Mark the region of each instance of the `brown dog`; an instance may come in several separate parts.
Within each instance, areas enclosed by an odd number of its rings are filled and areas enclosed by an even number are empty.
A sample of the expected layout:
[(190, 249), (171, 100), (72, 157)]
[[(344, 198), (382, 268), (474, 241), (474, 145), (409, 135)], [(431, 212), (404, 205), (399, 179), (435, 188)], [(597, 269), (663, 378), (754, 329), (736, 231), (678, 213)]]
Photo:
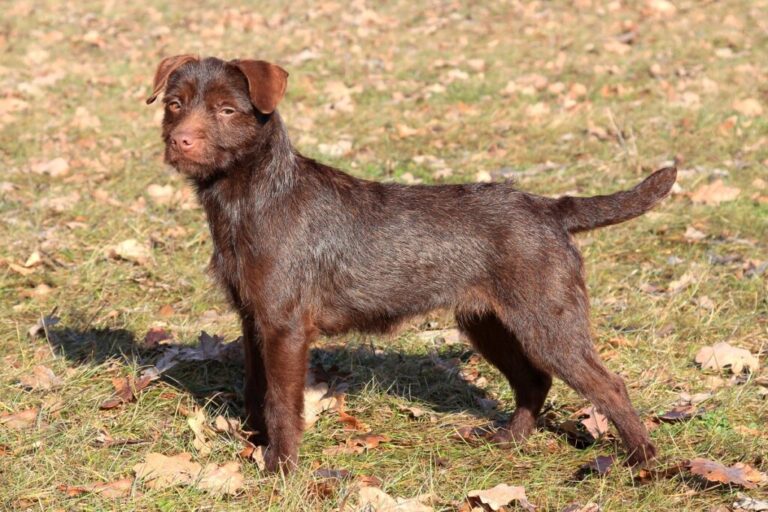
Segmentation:
[(498, 441), (521, 441), (532, 431), (554, 376), (561, 378), (611, 419), (625, 443), (631, 464), (654, 458), (656, 451), (628, 396), (623, 380), (602, 366), (591, 340), (582, 258), (570, 234), (624, 221), (645, 213), (667, 195), (677, 176), (674, 167), (659, 170), (633, 189), (607, 196), (551, 199), (522, 192), (505, 183), (429, 186), (406, 186), (361, 180), (297, 154), (276, 109), (286, 90), (288, 74), (278, 66), (261, 61), (205, 59), (184, 55), (165, 59), (158, 65), (150, 103), (165, 89), (163, 130), (166, 160), (193, 183), (206, 212), (214, 246), (210, 267), (241, 317), (246, 360), (245, 403), (249, 425), (267, 445), (267, 468), (296, 465), (302, 428), (303, 398), (308, 346), (318, 334), (334, 335), (348, 331), (387, 332), (407, 318), (438, 308), (454, 309), (457, 323), (479, 351), (504, 374), (515, 391), (517, 407), (508, 425), (495, 434)]

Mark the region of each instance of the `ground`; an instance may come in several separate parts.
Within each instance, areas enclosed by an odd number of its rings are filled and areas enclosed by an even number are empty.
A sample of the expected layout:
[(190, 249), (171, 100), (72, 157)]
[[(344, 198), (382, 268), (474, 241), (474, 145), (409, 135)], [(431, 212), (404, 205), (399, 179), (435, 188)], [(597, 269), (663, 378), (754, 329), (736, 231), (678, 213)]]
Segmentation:
[[(244, 488), (234, 495), (219, 497), (192, 485), (151, 489), (138, 480), (130, 484), (130, 497), (111, 498), (99, 492), (66, 492), (66, 487), (134, 478), (134, 467), (152, 453), (189, 453), (200, 464), (236, 461), (243, 444), (233, 435), (208, 433), (209, 455), (201, 454), (186, 416), (200, 406), (208, 423), (220, 414), (237, 419), (241, 413), (241, 364), (211, 360), (177, 365), (127, 403), (101, 410), (114, 391), (113, 379), (133, 375), (154, 361), (150, 329), (173, 336), (174, 343), (194, 345), (201, 330), (232, 340), (239, 336), (236, 320), (205, 271), (211, 245), (203, 215), (185, 181), (162, 163), (158, 105), (145, 106), (155, 67), (162, 57), (181, 53), (270, 60), (290, 71), (288, 93), (280, 108), (298, 150), (358, 176), (384, 181), (438, 183), (515, 179), (521, 189), (548, 195), (606, 193), (633, 185), (652, 170), (675, 161), (681, 171), (674, 195), (645, 217), (578, 237), (588, 274), (595, 342), (608, 366), (625, 378), (633, 403), (649, 424), (663, 465), (698, 457), (768, 471), (766, 370), (738, 375), (699, 368), (693, 359), (701, 348), (723, 341), (750, 351), (765, 367), (768, 336), (768, 183), (768, 21), (766, 0), (680, 1), (422, 2), (235, 2), (155, 3), (154, 7), (118, 2), (17, 1), (6, 6), (0, 32), (0, 351), (0, 460), (0, 504), (7, 509), (61, 510), (334, 510), (355, 504), (363, 476), (376, 477), (385, 493), (406, 498), (430, 492), (435, 510), (454, 510), (470, 491), (505, 484), (524, 487), (529, 501), (543, 511), (596, 503), (604, 510), (708, 510), (733, 504), (739, 491), (765, 500), (765, 487), (745, 491), (733, 485), (708, 486), (688, 475), (643, 479), (618, 463), (605, 475), (572, 480), (579, 466), (602, 455), (625, 455), (610, 434), (577, 449), (557, 426), (588, 404), (559, 381), (550, 393), (546, 422), (524, 445), (502, 448), (457, 433), (509, 416), (514, 400), (502, 377), (461, 343), (443, 342), (425, 331), (453, 328), (450, 315), (440, 313), (411, 322), (401, 333), (387, 337), (345, 336), (318, 342), (311, 363), (336, 391), (346, 393), (346, 412), (390, 440), (356, 455), (328, 451), (352, 435), (338, 410), (327, 411), (305, 434), (299, 470), (287, 477), (263, 474), (254, 463), (243, 462)], [(651, 419), (687, 399), (683, 394), (698, 395), (697, 417), (658, 425)], [(29, 336), (28, 329), (46, 315), (60, 318), (41, 336)], [(317, 468), (351, 471), (345, 480), (323, 479)], [(17, 426), (7, 417), (32, 409), (32, 421)], [(142, 441), (103, 446), (104, 431), (116, 439)], [(57, 377), (49, 390), (40, 369), (45, 366)]]

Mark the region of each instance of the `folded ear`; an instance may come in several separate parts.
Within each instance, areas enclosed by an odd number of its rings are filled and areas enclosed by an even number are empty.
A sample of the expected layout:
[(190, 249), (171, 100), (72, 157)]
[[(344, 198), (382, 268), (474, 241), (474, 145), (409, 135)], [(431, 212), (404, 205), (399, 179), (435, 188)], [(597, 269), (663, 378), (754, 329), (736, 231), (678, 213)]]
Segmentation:
[(171, 73), (188, 62), (199, 61), (198, 57), (187, 54), (164, 58), (159, 64), (155, 73), (153, 84), (153, 91), (151, 96), (146, 101), (147, 105), (153, 103), (162, 90), (165, 88), (168, 79)]
[(265, 61), (257, 60), (234, 60), (229, 62), (239, 69), (247, 78), (251, 102), (257, 110), (265, 114), (272, 113), (284, 96), (287, 86), (287, 80), (288, 74), (283, 68)]

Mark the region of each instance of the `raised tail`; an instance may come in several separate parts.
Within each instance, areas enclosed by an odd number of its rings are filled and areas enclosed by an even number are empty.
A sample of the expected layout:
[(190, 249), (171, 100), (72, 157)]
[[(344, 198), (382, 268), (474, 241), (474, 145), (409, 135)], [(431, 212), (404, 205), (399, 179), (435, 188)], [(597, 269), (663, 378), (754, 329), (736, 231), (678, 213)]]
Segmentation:
[(668, 167), (656, 171), (651, 175), (632, 189), (615, 193), (610, 195), (587, 197), (576, 197), (564, 196), (553, 201), (553, 213), (560, 219), (567, 230), (572, 233), (590, 230), (609, 225), (620, 223), (639, 216), (652, 208), (668, 195), (676, 180), (677, 172), (676, 167)]

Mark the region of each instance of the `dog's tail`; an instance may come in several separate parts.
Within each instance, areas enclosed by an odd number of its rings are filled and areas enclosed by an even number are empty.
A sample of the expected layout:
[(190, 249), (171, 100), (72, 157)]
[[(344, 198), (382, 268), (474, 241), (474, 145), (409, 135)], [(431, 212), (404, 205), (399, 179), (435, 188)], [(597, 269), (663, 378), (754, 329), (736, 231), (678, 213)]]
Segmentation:
[(553, 211), (562, 221), (567, 231), (572, 233), (590, 230), (601, 227), (623, 222), (636, 217), (651, 209), (668, 195), (676, 180), (677, 172), (676, 167), (668, 167), (656, 171), (651, 175), (632, 189), (615, 193), (610, 195), (589, 197), (574, 197), (566, 196), (553, 200)]

